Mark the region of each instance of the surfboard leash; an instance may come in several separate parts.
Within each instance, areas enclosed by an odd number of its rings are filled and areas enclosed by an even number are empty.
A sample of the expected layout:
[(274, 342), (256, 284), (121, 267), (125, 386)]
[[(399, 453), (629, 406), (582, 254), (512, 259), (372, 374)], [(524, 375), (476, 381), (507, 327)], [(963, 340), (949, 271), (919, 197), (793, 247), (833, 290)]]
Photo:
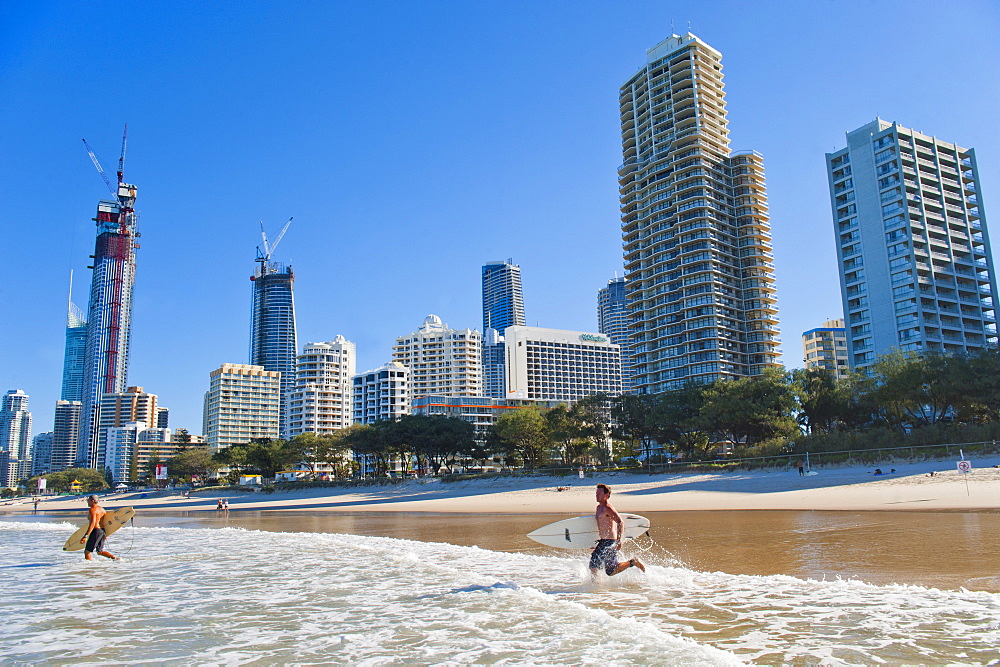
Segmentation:
[(121, 554), (122, 556), (127, 555), (131, 552), (134, 545), (135, 528), (134, 527), (134, 514), (129, 520), (131, 530), (130, 531), (131, 539), (129, 548)]

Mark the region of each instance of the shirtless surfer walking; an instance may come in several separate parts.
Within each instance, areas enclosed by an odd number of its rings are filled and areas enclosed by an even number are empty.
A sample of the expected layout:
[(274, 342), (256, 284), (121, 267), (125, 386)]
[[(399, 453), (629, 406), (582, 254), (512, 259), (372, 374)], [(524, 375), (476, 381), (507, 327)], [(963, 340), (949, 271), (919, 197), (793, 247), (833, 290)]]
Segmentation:
[(89, 507), (89, 523), (87, 529), (87, 533), (81, 538), (80, 543), (86, 542), (84, 553), (86, 560), (92, 560), (92, 553), (96, 551), (100, 555), (113, 560), (118, 560), (114, 555), (104, 550), (105, 532), (100, 526), (100, 521), (107, 512), (99, 504), (97, 496), (91, 495), (87, 500)]
[(611, 494), (610, 488), (604, 484), (598, 484), (596, 490), (596, 499), (597, 503), (596, 518), (600, 537), (592, 554), (589, 565), (592, 575), (596, 577), (598, 571), (602, 566), (608, 576), (612, 576), (632, 567), (636, 567), (645, 572), (645, 565), (637, 558), (632, 558), (627, 562), (619, 563), (616, 552), (620, 549), (624, 526), (621, 516), (608, 502)]

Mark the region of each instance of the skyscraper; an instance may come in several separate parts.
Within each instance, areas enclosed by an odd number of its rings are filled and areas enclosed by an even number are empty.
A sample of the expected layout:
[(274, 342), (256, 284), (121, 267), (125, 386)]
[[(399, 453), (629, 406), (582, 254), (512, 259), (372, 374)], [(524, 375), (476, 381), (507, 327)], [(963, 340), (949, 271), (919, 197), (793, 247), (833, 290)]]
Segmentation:
[(31, 468), (31, 432), (32, 416), (28, 409), (28, 396), (22, 389), (8, 391), (0, 400), (0, 487), (14, 486), (20, 479), (29, 475)]
[(509, 259), (505, 262), (501, 261), (488, 262), (482, 268), (483, 324), (483, 331), (489, 328), (496, 329), (501, 335), (508, 326), (525, 325), (525, 321), (520, 268)]
[(130, 422), (140, 422), (146, 425), (155, 424), (157, 409), (158, 396), (144, 391), (142, 387), (127, 387), (125, 392), (102, 394), (99, 413), (100, 420), (97, 433), (98, 443), (98, 459), (100, 467), (115, 469), (107, 448), (108, 430), (121, 427)]
[(84, 314), (76, 305), (69, 301), (68, 307), (61, 394), (59, 399), (64, 400), (81, 401), (84, 393), (84, 374), (87, 340), (87, 324)]
[(137, 187), (123, 182), (120, 162), (116, 201), (100, 200), (96, 219), (97, 232), (87, 322), (86, 348), (84, 358), (81, 426), (78, 453), (85, 465), (96, 468), (103, 464), (97, 459), (99, 412), (100, 399), (103, 394), (125, 391), (127, 379), (132, 322), (133, 291), (136, 265), (136, 243), (138, 219), (134, 211)]
[(250, 365), (262, 366), (266, 370), (280, 373), (280, 437), (288, 437), (288, 395), (295, 386), (295, 359), (297, 351), (297, 342), (293, 291), (294, 275), (291, 267), (270, 260), (270, 254), (280, 241), (280, 237), (273, 247), (265, 245), (263, 254), (258, 247), (258, 266), (251, 278), (253, 285), (250, 348)]
[(762, 156), (758, 152), (730, 152), (720, 53), (690, 33), (683, 36), (673, 35), (647, 52), (646, 64), (619, 89), (623, 155), (619, 178), (627, 296), (633, 319), (630, 341), (633, 387), (637, 393), (654, 393), (728, 377), (753, 376), (778, 365), (778, 324)]
[(598, 331), (607, 336), (613, 344), (618, 345), (621, 351), (622, 383), (622, 390), (627, 393), (631, 390), (631, 364), (628, 356), (629, 334), (629, 312), (627, 304), (625, 278), (615, 278), (608, 281), (607, 287), (600, 289), (598, 293)]
[(512, 258), (505, 261), (488, 262), (482, 268), (483, 328), (482, 359), (484, 395), (496, 398), (506, 398), (503, 332), (507, 327), (517, 325), (524, 326), (525, 322), (520, 267), (512, 263)]
[(78, 446), (82, 409), (82, 403), (78, 401), (57, 400), (56, 404), (53, 429), (50, 471), (57, 471), (76, 466), (78, 459)]
[(965, 352), (997, 345), (996, 312), (997, 286), (985, 217), (982, 208), (980, 184), (974, 151), (880, 119), (847, 133), (847, 148), (826, 155), (851, 367), (866, 367), (894, 347), (907, 351)]

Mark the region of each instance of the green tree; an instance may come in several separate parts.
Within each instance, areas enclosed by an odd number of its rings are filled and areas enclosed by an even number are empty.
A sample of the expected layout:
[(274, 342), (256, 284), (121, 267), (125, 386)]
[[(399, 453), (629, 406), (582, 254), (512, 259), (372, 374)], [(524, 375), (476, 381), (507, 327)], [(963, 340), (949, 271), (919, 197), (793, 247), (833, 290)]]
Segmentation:
[(70, 468), (33, 477), (28, 480), (26, 488), (36, 490), (38, 477), (46, 477), (48, 492), (62, 493), (70, 491), (71, 484), (75, 480), (80, 482), (82, 492), (91, 493), (103, 490), (108, 488), (101, 470), (87, 468)]
[(170, 475), (189, 483), (195, 476), (203, 480), (211, 476), (218, 471), (221, 466), (219, 462), (214, 459), (206, 446), (190, 447), (177, 453), (167, 461), (168, 471)]
[(798, 424), (793, 416), (796, 406), (795, 395), (786, 373), (773, 369), (769, 369), (759, 376), (717, 380), (705, 388), (702, 394), (703, 401), (698, 416), (694, 421), (700, 431), (704, 432), (712, 444), (727, 440), (735, 444), (750, 445), (777, 437), (789, 437), (799, 433)]
[(509, 457), (518, 458), (522, 461), (525, 468), (534, 469), (548, 462), (549, 435), (546, 422), (540, 410), (534, 406), (509, 411), (498, 418), (493, 427), (503, 452)]
[(563, 461), (567, 465), (574, 465), (585, 455), (589, 453), (593, 443), (587, 436), (584, 424), (576, 416), (570, 408), (563, 404), (547, 410), (543, 415), (551, 444), (555, 445), (560, 449)]
[(612, 432), (615, 437), (629, 443), (631, 455), (640, 452), (648, 454), (652, 441), (655, 429), (651, 420), (654, 405), (657, 399), (654, 395), (641, 395), (623, 394), (617, 398), (612, 407)]

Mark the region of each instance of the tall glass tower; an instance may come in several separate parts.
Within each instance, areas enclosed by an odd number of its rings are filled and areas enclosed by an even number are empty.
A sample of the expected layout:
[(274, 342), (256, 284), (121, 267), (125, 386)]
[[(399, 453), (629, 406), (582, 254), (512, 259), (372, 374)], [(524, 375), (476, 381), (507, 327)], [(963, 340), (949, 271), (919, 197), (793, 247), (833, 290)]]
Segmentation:
[(13, 486), (21, 479), (29, 475), (31, 468), (31, 434), (32, 416), (28, 409), (28, 395), (22, 390), (9, 390), (0, 400), (0, 484), (4, 487)]
[(84, 389), (84, 368), (86, 354), (87, 332), (87, 324), (84, 314), (77, 306), (70, 302), (68, 308), (61, 393), (60, 400), (78, 401), (82, 400)]
[[(625, 278), (615, 278), (608, 281), (608, 285), (598, 291), (598, 331), (608, 337), (612, 343), (619, 346), (622, 351), (627, 351), (629, 340), (629, 312), (627, 304)], [(627, 393), (631, 388), (631, 370), (627, 355), (622, 354), (622, 389)]]
[(512, 258), (505, 261), (488, 262), (482, 268), (483, 326), (483, 343), (482, 358), (484, 395), (495, 398), (506, 398), (505, 365), (505, 351), (503, 334), (507, 327), (516, 325), (523, 326), (525, 322), (520, 267), (512, 263)]
[(136, 258), (138, 217), (134, 211), (137, 186), (118, 181), (116, 201), (100, 200), (95, 220), (97, 229), (92, 278), (88, 310), (82, 386), (82, 411), (78, 454), (81, 463), (89, 467), (103, 467), (103, 462), (97, 459), (99, 408), (101, 397), (104, 393), (124, 392), (126, 388), (132, 323), (132, 311)]
[(288, 437), (288, 398), (295, 385), (295, 364), (297, 345), (293, 289), (294, 275), (291, 266), (270, 262), (269, 254), (258, 257), (258, 267), (250, 279), (253, 283), (249, 364), (280, 373), (279, 431), (281, 437)]
[(851, 367), (866, 367), (894, 348), (916, 352), (963, 353), (997, 345), (996, 280), (974, 149), (962, 147), (879, 118), (847, 134), (845, 148), (826, 155), (834, 226), (836, 232), (842, 294)]
[(646, 63), (619, 88), (623, 162), (618, 171), (627, 295), (633, 318), (630, 339), (633, 387), (637, 393), (654, 393), (729, 377), (753, 376), (778, 365), (778, 323), (762, 155), (755, 152), (730, 152), (720, 53), (694, 35), (672, 36), (646, 52)]

